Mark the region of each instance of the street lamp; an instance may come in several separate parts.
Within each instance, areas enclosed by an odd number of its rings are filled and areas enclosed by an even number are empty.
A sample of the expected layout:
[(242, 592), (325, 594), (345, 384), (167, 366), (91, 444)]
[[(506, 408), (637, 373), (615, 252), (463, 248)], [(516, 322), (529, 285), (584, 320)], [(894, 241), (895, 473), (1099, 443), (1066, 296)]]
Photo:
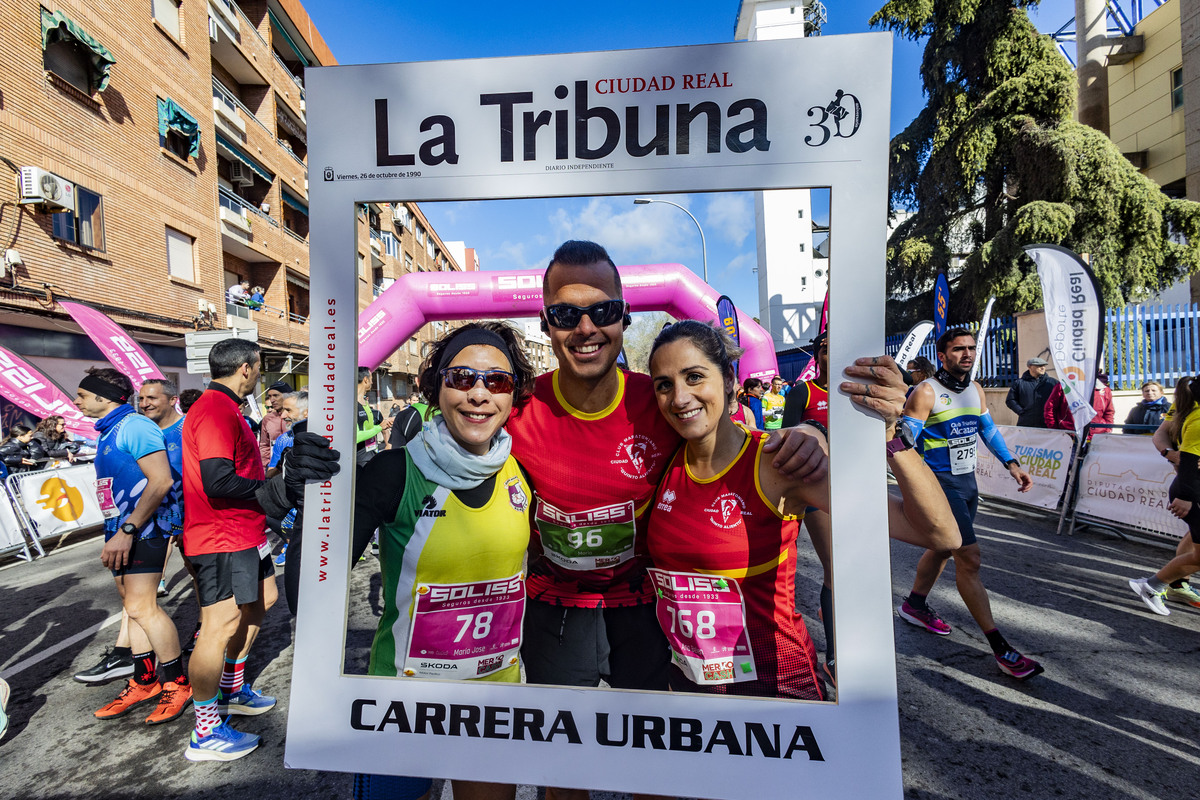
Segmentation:
[(685, 207), (674, 202), (663, 200), (647, 198), (635, 198), (634, 203), (640, 205), (654, 203), (664, 203), (675, 207), (681, 210), (690, 217), (695, 224), (700, 234), (702, 246), (703, 274), (704, 283), (708, 284), (706, 244), (704, 234), (699, 222)]

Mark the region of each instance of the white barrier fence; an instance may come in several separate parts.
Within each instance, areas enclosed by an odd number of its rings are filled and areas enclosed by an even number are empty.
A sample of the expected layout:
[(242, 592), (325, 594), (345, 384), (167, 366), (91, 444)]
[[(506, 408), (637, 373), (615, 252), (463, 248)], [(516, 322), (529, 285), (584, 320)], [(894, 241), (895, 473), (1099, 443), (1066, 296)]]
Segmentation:
[(984, 447), (978, 447), (976, 477), (981, 495), (1055, 511), (1066, 489), (1074, 451), (1074, 439), (1067, 431), (1009, 426), (998, 426), (1010, 450), (1032, 477), (1034, 487), (1027, 493), (1018, 492), (1018, 486), (1004, 466)]
[(1162, 536), (1180, 539), (1187, 531), (1187, 526), (1168, 511), (1168, 489), (1175, 477), (1174, 467), (1156, 451), (1150, 436), (1140, 435), (1097, 434), (1093, 438), (1078, 475), (1079, 488), (1075, 509), (1076, 517), (1109, 524), (1115, 524)]
[[(1105, 433), (1094, 434), (1082, 461), (1075, 457), (1075, 437), (1067, 431), (1001, 426), (1000, 430), (1010, 450), (1032, 477), (1034, 485), (1030, 492), (1021, 494), (1008, 472), (984, 447), (980, 447), (976, 475), (981, 496), (1056, 511), (1062, 510), (1062, 503), (1074, 503), (1066, 511), (1068, 518), (1130, 529), (1168, 540), (1177, 540), (1187, 531), (1186, 526), (1167, 511), (1168, 489), (1175, 476), (1174, 468), (1156, 451), (1150, 435)], [(1069, 499), (1064, 496), (1073, 478), (1078, 485)]]
[(0, 498), (0, 552), (24, 549), (27, 558), (29, 552), (24, 540), (26, 533), (40, 552), (40, 539), (103, 525), (104, 519), (96, 497), (95, 486), (96, 475), (92, 463), (84, 463), (59, 468), (10, 475), (6, 482), (6, 494)]

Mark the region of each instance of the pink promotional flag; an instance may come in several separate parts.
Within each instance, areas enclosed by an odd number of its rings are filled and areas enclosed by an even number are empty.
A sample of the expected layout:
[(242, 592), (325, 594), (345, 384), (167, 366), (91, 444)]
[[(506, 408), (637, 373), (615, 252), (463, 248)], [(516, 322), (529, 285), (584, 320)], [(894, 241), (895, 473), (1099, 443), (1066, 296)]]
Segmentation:
[(59, 414), (64, 418), (68, 432), (93, 440), (98, 437), (92, 421), (75, 408), (70, 397), (49, 378), (21, 358), (5, 348), (0, 347), (0, 395), (24, 410), (40, 419)]
[(153, 360), (132, 338), (125, 330), (108, 316), (84, 304), (66, 301), (59, 302), (88, 336), (100, 349), (115, 368), (131, 380), (135, 393), (139, 392), (143, 382), (148, 379), (161, 379), (165, 377)]
[[(817, 377), (819, 367), (815, 350), (811, 358), (802, 371), (797, 380), (797, 383), (801, 382), (812, 381)], [(828, 315), (829, 295), (827, 290), (824, 301), (821, 316), (820, 329), (819, 333), (823, 333), (827, 330)]]

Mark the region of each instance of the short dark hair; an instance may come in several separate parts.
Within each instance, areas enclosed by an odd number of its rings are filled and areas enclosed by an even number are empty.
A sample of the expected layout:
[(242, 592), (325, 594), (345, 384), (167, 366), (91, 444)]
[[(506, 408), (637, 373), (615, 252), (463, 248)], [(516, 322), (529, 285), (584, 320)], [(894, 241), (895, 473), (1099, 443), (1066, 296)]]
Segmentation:
[(912, 360), (916, 364), (916, 368), (927, 375), (927, 377), (932, 377), (936, 373), (937, 369), (930, 360), (923, 356), (918, 356)]
[(246, 339), (234, 338), (228, 338), (220, 341), (214, 345), (209, 354), (209, 363), (211, 378), (216, 379), (224, 378), (233, 374), (244, 364), (253, 364), (261, 359), (261, 348), (257, 343)]
[(179, 397), (179, 392), (178, 387), (175, 382), (165, 378), (157, 379), (152, 378), (143, 381), (143, 386), (148, 385), (156, 385), (161, 386), (163, 393), (169, 397)]
[(374, 372), (371, 369), (360, 365), (357, 369), (357, 376), (356, 383), (360, 383)]
[(736, 376), (733, 370), (733, 362), (741, 357), (745, 351), (735, 344), (724, 329), (713, 324), (696, 320), (683, 320), (667, 326), (661, 330), (651, 346), (648, 362), (652, 361), (656, 351), (661, 347), (679, 340), (686, 340), (692, 343), (719, 371), (723, 378), (731, 376), (736, 385)]
[(533, 396), (535, 374), (525, 354), (515, 330), (509, 325), (499, 322), (477, 322), (464, 325), (434, 342), (419, 371), (419, 383), (422, 396), (429, 405), (427, 419), (437, 410), (442, 381), (439, 371), (442, 355), (458, 335), (472, 330), (487, 330), (499, 335), (506, 345), (506, 353), (516, 380), (513, 402), (514, 411), (524, 405)]
[(111, 368), (103, 368), (91, 367), (86, 370), (88, 375), (114, 386), (120, 390), (128, 400), (134, 394), (132, 382), (127, 376), (115, 369)]
[(936, 349), (938, 353), (945, 353), (946, 349), (950, 342), (957, 338), (968, 336), (975, 340), (975, 334), (963, 327), (954, 327), (946, 330), (937, 340)]
[(558, 247), (546, 269), (543, 278), (543, 300), (549, 295), (549, 280), (552, 269), (555, 265), (566, 266), (589, 266), (596, 263), (607, 263), (612, 269), (613, 277), (618, 298), (623, 297), (621, 279), (615, 264), (604, 247), (594, 242), (579, 240), (568, 240)]
[(185, 389), (179, 395), (179, 402), (181, 410), (186, 414), (190, 408), (202, 395), (202, 391), (197, 389)]
[(763, 382), (757, 378), (748, 378), (743, 381), (742, 387), (744, 392), (749, 392), (750, 390), (759, 388), (763, 386)]

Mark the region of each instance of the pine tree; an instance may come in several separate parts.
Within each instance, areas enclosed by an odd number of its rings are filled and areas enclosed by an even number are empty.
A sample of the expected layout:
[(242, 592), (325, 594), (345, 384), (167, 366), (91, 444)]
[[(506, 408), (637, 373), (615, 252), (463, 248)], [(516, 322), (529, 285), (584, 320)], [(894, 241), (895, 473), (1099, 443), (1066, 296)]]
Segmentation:
[[(1157, 185), (1138, 172), (1108, 137), (1073, 120), (1077, 92), (1075, 74), (1048, 37), (1037, 31), (1025, 12), (1040, 0), (890, 0), (870, 21), (912, 40), (927, 39), (920, 73), (928, 104), (908, 127), (891, 141), (890, 206), (916, 212), (897, 227), (888, 247), (889, 293), (896, 296), (930, 293), (937, 272), (946, 269), (952, 280), (953, 318), (976, 319), (990, 294), (997, 297), (997, 314), (1040, 307), (1041, 299), (1035, 266), (1020, 250), (1025, 245), (1044, 241), (1090, 255), (1108, 306), (1121, 306), (1160, 290), (1200, 268), (1200, 204), (1166, 197)], [(951, 256), (968, 253), (958, 274), (949, 270)], [(929, 309), (932, 303), (905, 303), (908, 309)], [(897, 305), (897, 328), (905, 311)]]

